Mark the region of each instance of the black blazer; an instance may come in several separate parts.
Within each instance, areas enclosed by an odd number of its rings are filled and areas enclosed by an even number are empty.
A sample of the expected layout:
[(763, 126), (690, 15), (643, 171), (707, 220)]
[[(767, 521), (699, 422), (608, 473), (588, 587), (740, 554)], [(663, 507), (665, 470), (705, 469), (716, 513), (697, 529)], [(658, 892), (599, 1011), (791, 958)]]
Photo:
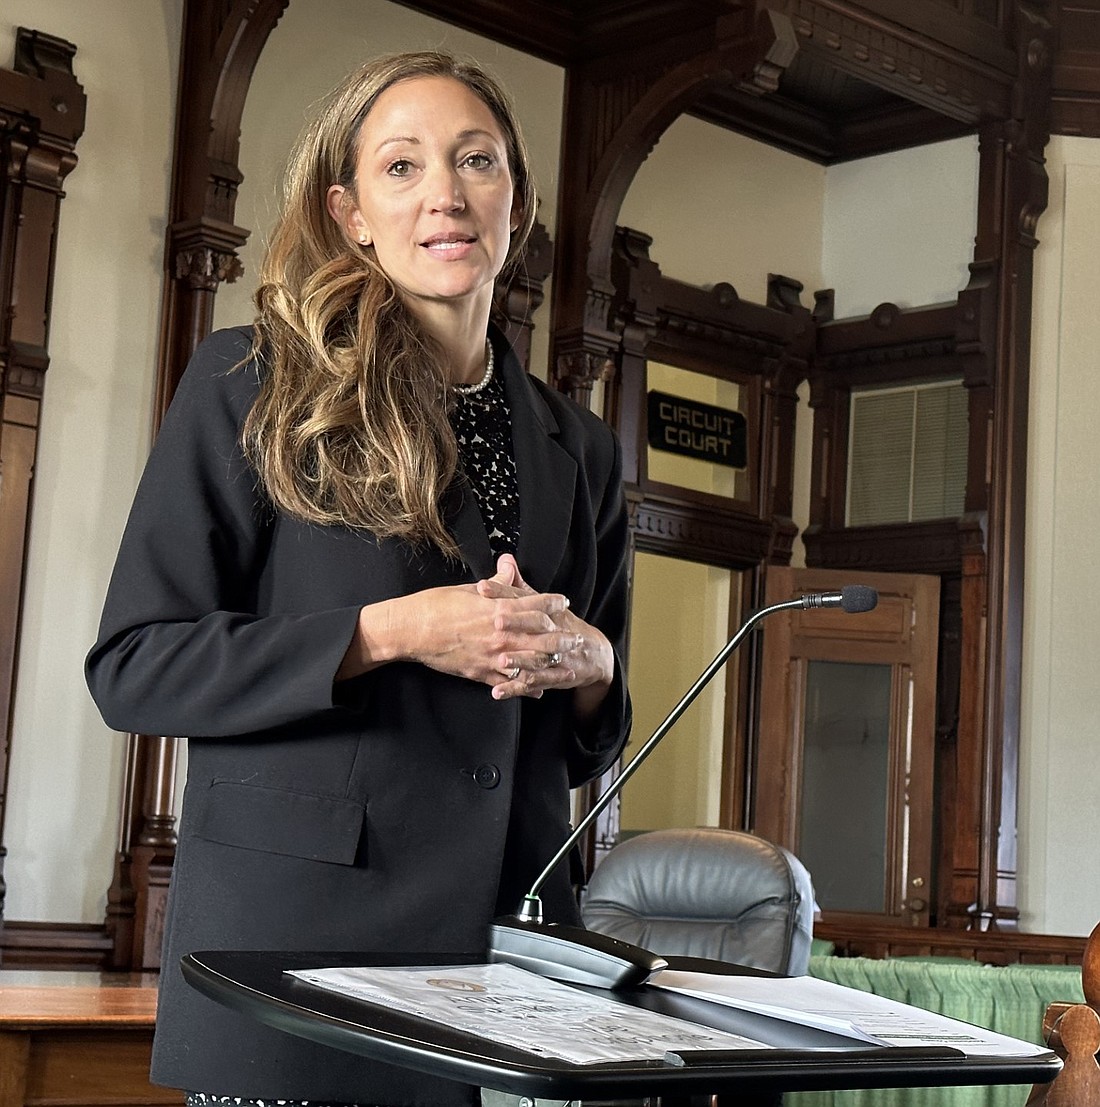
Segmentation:
[[(578, 615), (602, 629), (616, 647), (616, 680), (597, 724), (581, 733), (572, 721), (568, 692), (496, 703), (488, 687), (410, 663), (391, 664), (334, 687), (333, 680), (363, 605), (416, 590), (480, 579), (495, 568), (474, 496), (457, 481), (444, 508), (466, 564), (343, 528), (311, 526), (272, 511), (238, 445), (241, 422), (255, 398), (261, 366), (247, 361), (252, 331), (242, 328), (215, 333), (198, 349), (173, 400), (140, 484), (111, 581), (97, 643), (87, 657), (87, 680), (106, 722), (117, 730), (188, 736), (188, 771), (167, 922), (152, 1078), (170, 1086), (225, 1095), (387, 1104), (468, 1102), (469, 1088), (366, 1061), (261, 1026), (202, 997), (183, 982), (178, 961), (189, 950), (222, 948), (483, 954), (491, 917), (512, 909), (569, 831), (569, 789), (597, 776), (617, 759), (629, 728), (630, 711), (620, 662), (626, 615), (628, 538), (617, 440), (602, 421), (526, 374), (499, 333), (492, 337), (511, 412), (522, 516), (517, 561), (533, 588), (566, 594)], [(567, 873), (561, 870), (542, 892), (549, 917), (577, 921)]]

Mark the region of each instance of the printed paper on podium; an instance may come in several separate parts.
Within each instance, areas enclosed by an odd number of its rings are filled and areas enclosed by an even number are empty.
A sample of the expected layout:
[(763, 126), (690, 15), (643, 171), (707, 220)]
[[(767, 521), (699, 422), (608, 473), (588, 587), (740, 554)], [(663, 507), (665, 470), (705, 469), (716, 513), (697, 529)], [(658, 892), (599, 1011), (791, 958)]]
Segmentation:
[(704, 1050), (768, 1049), (763, 1043), (647, 1010), (622, 1005), (607, 998), (562, 984), (507, 964), (444, 967), (375, 968), (363, 967), (287, 971), (292, 976), (320, 987), (455, 1028), (533, 1054), (558, 1058), (577, 1064), (662, 1059), (667, 1051)]
[(950, 1046), (972, 1057), (1030, 1057), (1049, 1052), (1044, 1046), (1002, 1035), (955, 1019), (883, 997), (808, 976), (775, 978), (713, 974), (664, 970), (650, 979), (650, 985), (738, 1008), (829, 1031), (872, 1044), (888, 1046)]

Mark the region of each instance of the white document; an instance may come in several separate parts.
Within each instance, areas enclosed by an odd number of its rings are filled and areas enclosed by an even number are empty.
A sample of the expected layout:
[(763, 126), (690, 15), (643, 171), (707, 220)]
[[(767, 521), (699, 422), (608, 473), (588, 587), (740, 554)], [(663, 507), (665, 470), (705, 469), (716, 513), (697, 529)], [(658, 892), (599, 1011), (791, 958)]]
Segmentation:
[(808, 976), (779, 978), (683, 972), (665, 969), (651, 977), (649, 984), (703, 999), (829, 1031), (872, 1044), (890, 1046), (949, 1046), (971, 1057), (1029, 1057), (1047, 1053), (1047, 1048), (1009, 1037), (897, 1001)]
[(287, 974), (314, 985), (429, 1020), (534, 1054), (583, 1063), (662, 1059), (667, 1051), (761, 1049), (769, 1047), (747, 1038), (623, 1004), (549, 980), (508, 964), (445, 967), (375, 968), (367, 967), (296, 970)]

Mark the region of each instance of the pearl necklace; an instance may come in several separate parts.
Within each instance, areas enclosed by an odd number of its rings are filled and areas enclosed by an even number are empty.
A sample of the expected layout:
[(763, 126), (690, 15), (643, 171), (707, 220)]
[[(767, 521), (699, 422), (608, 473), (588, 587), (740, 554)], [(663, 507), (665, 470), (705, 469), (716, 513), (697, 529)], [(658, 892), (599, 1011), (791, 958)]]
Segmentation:
[(491, 344), (487, 339), (486, 344), (486, 370), (480, 381), (467, 385), (452, 384), (452, 391), (459, 395), (465, 396), (477, 394), (486, 388), (491, 381), (494, 369), (494, 352)]

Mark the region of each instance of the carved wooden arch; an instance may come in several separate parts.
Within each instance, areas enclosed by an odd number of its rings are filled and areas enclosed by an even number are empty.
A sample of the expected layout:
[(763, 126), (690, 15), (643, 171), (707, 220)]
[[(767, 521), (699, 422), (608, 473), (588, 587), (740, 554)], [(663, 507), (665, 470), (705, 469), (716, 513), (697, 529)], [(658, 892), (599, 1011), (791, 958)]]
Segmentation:
[(237, 192), (242, 175), (238, 167), (242, 115), (252, 74), (269, 36), (290, 0), (199, 0), (186, 6), (181, 57), (180, 89), (185, 91), (178, 102), (166, 264), (165, 298), (155, 420), (158, 424), (194, 348), (211, 328), (215, 292), (222, 280), (234, 281), (241, 271), (235, 251), (246, 242), (249, 232), (233, 225)]
[[(587, 405), (594, 381), (609, 378), (612, 352), (619, 346), (612, 318), (611, 257), (618, 215), (634, 176), (665, 130), (715, 81), (730, 81), (765, 91), (775, 88), (777, 72), (792, 59), (797, 48), (788, 18), (767, 10), (749, 27), (746, 13), (717, 22), (714, 36), (717, 40), (671, 64), (664, 60), (654, 70), (625, 78), (607, 75), (606, 62), (573, 68), (568, 71), (567, 114), (563, 127), (562, 188), (563, 201), (556, 263), (553, 368), (555, 383), (576, 400)], [(579, 85), (580, 94), (571, 94), (572, 85)], [(583, 284), (575, 277), (585, 273)]]

